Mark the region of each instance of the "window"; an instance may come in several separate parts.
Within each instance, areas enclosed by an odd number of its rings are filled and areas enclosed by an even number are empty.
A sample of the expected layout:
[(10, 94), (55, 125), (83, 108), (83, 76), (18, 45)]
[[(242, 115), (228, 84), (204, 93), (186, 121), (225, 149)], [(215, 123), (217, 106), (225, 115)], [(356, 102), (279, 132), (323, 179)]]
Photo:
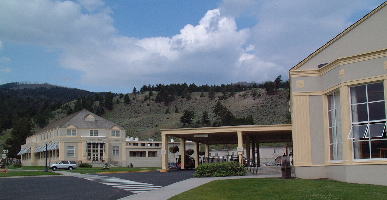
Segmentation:
[(145, 143), (141, 143), (141, 146), (145, 146), (146, 144)]
[(112, 130), (112, 136), (115, 137), (120, 137), (120, 131), (118, 130)]
[(75, 157), (75, 146), (67, 146), (67, 157)]
[(155, 143), (155, 146), (158, 147), (159, 147), (159, 143)]
[(98, 136), (98, 130), (90, 130), (90, 136)]
[(67, 129), (67, 136), (76, 136), (76, 129)]
[(112, 152), (113, 156), (119, 156), (119, 146), (113, 146), (113, 148)]
[(138, 143), (133, 143), (133, 146), (138, 146)]
[(354, 159), (360, 159), (387, 158), (387, 148), (386, 125), (386, 121), (385, 104), (383, 83), (374, 83), (356, 86), (350, 88), (351, 98), (352, 125), (351, 136), (353, 141)]
[(157, 157), (157, 151), (148, 151), (148, 157)]
[(342, 160), (342, 139), (341, 124), (340, 99), (340, 95), (339, 91), (336, 91), (326, 97), (328, 97), (328, 105), (329, 127), (329, 140), (330, 156), (330, 160)]
[(128, 156), (133, 157), (146, 157), (146, 151), (130, 151), (130, 155)]

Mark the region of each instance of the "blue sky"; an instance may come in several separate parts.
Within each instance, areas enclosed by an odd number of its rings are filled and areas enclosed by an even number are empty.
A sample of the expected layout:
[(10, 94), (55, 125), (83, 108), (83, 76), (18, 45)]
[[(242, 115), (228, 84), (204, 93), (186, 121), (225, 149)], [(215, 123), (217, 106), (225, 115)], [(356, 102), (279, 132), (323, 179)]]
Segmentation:
[(79, 0), (69, 1), (47, 0), (2, 0), (0, 4), (0, 84), (17, 81), (42, 82), (96, 91), (130, 92), (134, 86), (139, 87), (144, 84), (187, 82), (199, 84), (216, 84), (243, 81), (255, 81), (259, 82), (273, 79), (278, 75), (287, 76), (288, 69), (354, 22), (383, 2), (379, 0), (364, 1), (360, 0), (325, 1), (293, 0), (262, 1), (258, 0), (140, 0)]

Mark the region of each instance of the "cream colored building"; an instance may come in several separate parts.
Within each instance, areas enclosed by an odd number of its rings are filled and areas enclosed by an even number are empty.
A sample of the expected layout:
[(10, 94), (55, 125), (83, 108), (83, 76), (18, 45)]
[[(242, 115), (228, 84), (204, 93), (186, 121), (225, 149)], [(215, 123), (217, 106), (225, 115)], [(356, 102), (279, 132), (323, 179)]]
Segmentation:
[(387, 66), (387, 2), (384, 3), (341, 33), (300, 62), (290, 70), (292, 113), (292, 128), (295, 172), (297, 177), (304, 178), (328, 178), (343, 181), (359, 183), (382, 184), (387, 185), (387, 147), (386, 124)]
[(67, 160), (85, 163), (91, 163), (97, 165), (105, 162), (109, 162), (115, 165), (125, 165), (127, 157), (125, 153), (126, 143), (125, 139), (126, 135), (125, 130), (116, 124), (94, 114), (86, 110), (83, 110), (51, 123), (45, 128), (26, 139), (26, 144), (22, 145), (20, 153), (22, 165), (30, 166), (45, 165), (45, 153), (47, 144), (48, 160), (48, 164), (62, 160)]

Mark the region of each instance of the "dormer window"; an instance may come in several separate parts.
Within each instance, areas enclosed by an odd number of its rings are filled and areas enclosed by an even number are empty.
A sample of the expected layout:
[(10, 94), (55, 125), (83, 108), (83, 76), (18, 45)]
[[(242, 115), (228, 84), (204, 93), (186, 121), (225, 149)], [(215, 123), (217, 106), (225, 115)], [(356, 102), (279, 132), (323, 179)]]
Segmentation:
[(112, 130), (112, 135), (111, 133), (112, 137), (120, 137), (120, 131), (118, 130)]
[(98, 130), (90, 130), (90, 136), (98, 136)]
[(92, 115), (90, 114), (85, 117), (85, 121), (91, 121), (89, 122), (95, 121), (95, 117)]
[(76, 129), (67, 129), (67, 136), (76, 136)]

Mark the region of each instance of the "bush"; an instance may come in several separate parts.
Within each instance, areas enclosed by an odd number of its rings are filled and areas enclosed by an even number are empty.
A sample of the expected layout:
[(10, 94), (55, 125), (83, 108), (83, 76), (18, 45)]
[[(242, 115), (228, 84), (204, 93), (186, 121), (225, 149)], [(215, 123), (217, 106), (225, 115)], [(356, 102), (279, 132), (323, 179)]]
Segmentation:
[(78, 167), (83, 168), (92, 168), (92, 165), (88, 163), (82, 163), (78, 165), (80, 166)]
[(14, 168), (21, 168), (22, 166), (22, 164), (20, 163), (16, 163), (11, 166)]
[(246, 175), (246, 169), (237, 162), (225, 162), (221, 163), (209, 163), (203, 164), (198, 166), (194, 175), (196, 177), (214, 177), (235, 176), (242, 176)]

